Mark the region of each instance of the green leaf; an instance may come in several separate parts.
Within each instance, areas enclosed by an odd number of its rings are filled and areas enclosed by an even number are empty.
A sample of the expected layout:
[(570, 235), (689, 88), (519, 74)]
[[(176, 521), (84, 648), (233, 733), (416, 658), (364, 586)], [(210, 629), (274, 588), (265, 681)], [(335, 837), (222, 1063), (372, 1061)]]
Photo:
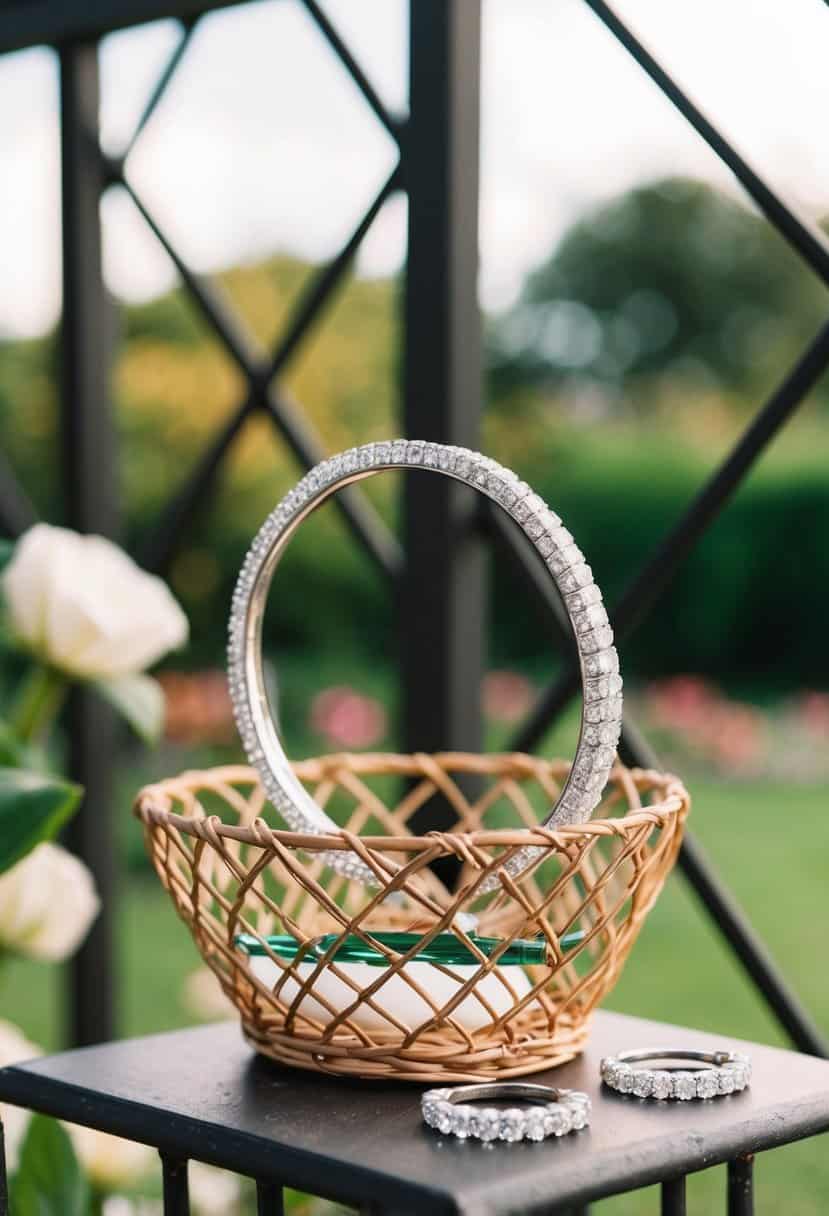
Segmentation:
[(30, 665), (18, 688), (8, 715), (11, 727), (20, 740), (27, 744), (45, 742), (69, 692), (69, 682), (66, 676), (55, 668), (37, 662)]
[(59, 1122), (41, 1115), (33, 1115), (20, 1151), (19, 1167), (11, 1185), (10, 1210), (16, 1216), (90, 1216), (90, 1189), (85, 1176), (80, 1167), (69, 1136)]
[(7, 722), (0, 721), (0, 767), (15, 767), (22, 766), (24, 762), (25, 747)]
[(53, 770), (47, 750), (41, 744), (22, 741), (9, 723), (0, 718), (0, 768), (10, 768), (23, 769), (34, 772), (50, 774)]
[(15, 547), (15, 542), (5, 539), (0, 539), (0, 573), (8, 565), (13, 555)]
[[(8, 621), (4, 604), (0, 602), (0, 650), (10, 650), (17, 649), (11, 628)], [(15, 542), (0, 538), (0, 576), (14, 554)]]
[(54, 837), (78, 806), (83, 792), (79, 786), (57, 777), (14, 768), (0, 768), (0, 873), (6, 871), (38, 844)]
[(165, 699), (162, 687), (155, 678), (142, 674), (133, 674), (95, 682), (97, 689), (118, 711), (145, 742), (152, 744), (158, 743), (164, 724), (165, 710)]

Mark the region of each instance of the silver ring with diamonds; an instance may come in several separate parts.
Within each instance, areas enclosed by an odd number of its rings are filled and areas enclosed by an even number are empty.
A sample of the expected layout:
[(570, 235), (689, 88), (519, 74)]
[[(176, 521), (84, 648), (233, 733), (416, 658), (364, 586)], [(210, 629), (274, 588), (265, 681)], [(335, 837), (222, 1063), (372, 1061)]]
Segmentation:
[[(577, 1091), (513, 1082), (476, 1084), (450, 1088), (432, 1089), (423, 1094), (421, 1104), (423, 1120), (430, 1127), (442, 1134), (488, 1142), (496, 1140), (515, 1142), (523, 1140), (540, 1141), (550, 1136), (559, 1137), (589, 1126), (591, 1105), (588, 1095)], [(470, 1104), (483, 1101), (522, 1102), (527, 1106), (511, 1106), (505, 1109)]]
[[(230, 619), (228, 659), (230, 692), (236, 720), (247, 757), (260, 776), (267, 795), (293, 830), (316, 834), (336, 834), (338, 829), (296, 778), (281, 744), (269, 706), (262, 660), (262, 626), (268, 591), (277, 566), (292, 535), (304, 519), (338, 489), (390, 468), (424, 469), (443, 474), (480, 491), (502, 507), (519, 526), (540, 555), (560, 593), (575, 636), (583, 684), (583, 704), (580, 736), (572, 768), (558, 798), (541, 825), (551, 828), (585, 821), (598, 803), (614, 760), (621, 727), (621, 677), (611, 627), (589, 565), (558, 516), (514, 473), (477, 452), (414, 440), (393, 440), (351, 449), (312, 468), (279, 504), (261, 527), (244, 561), (234, 593)], [(377, 876), (351, 851), (330, 851), (324, 860), (336, 871), (377, 887)], [(519, 849), (506, 860), (502, 868), (515, 877), (543, 852), (538, 846)], [(490, 875), (478, 889), (483, 892), (498, 886), (497, 875)]]
[[(621, 1093), (643, 1098), (685, 1101), (695, 1099), (707, 1099), (739, 1092), (749, 1085), (751, 1074), (751, 1062), (747, 1055), (732, 1051), (711, 1052), (652, 1048), (622, 1052), (614, 1057), (604, 1058), (600, 1064), (601, 1077), (605, 1085)], [(681, 1067), (651, 1068), (642, 1065), (655, 1061), (664, 1065), (681, 1064), (690, 1061), (697, 1065), (693, 1070)]]

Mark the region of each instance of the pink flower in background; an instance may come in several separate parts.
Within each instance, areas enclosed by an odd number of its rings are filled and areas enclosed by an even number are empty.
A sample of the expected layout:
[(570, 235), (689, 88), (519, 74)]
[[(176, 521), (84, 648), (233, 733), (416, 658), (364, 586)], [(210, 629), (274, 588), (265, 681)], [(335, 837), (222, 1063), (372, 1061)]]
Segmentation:
[(708, 732), (708, 738), (713, 754), (724, 770), (732, 772), (752, 770), (762, 758), (764, 746), (764, 722), (761, 714), (751, 706), (725, 702), (712, 717)]
[(346, 748), (365, 748), (377, 744), (387, 733), (387, 717), (385, 709), (377, 699), (359, 693), (347, 686), (334, 686), (319, 693), (312, 701), (310, 719), (312, 728), (334, 745)]
[(693, 732), (704, 727), (714, 707), (719, 702), (721, 695), (713, 685), (699, 676), (689, 675), (679, 675), (648, 686), (646, 694), (648, 713), (655, 724), (669, 730)]
[(810, 690), (803, 693), (799, 700), (796, 708), (798, 717), (809, 734), (822, 741), (829, 737), (829, 694)]
[(483, 682), (483, 703), (486, 716), (493, 721), (505, 724), (512, 724), (523, 718), (530, 711), (535, 699), (535, 690), (530, 680), (519, 673), (507, 670), (495, 670), (486, 675)]
[(646, 704), (649, 720), (656, 727), (683, 737), (685, 741), (715, 762), (723, 771), (736, 773), (754, 770), (762, 760), (766, 741), (765, 720), (760, 711), (745, 703), (729, 699), (713, 684), (698, 676), (682, 675), (651, 684), (646, 692)]

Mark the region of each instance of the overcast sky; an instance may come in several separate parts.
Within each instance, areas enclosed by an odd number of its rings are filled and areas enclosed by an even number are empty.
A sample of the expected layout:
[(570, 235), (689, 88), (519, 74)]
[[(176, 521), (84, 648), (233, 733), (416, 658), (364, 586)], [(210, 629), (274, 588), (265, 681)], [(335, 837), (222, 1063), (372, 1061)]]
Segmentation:
[[(283, 249), (313, 259), (325, 258), (342, 242), (392, 166), (395, 151), (297, 0), (262, 0), (205, 18), (162, 105), (129, 160), (129, 175), (192, 264), (204, 271)], [(485, 0), (482, 99), (481, 297), (486, 308), (501, 308), (512, 299), (528, 269), (546, 254), (568, 224), (586, 208), (637, 181), (677, 171), (703, 177), (736, 191), (727, 172), (580, 0)], [(681, 6), (660, 0), (620, 0), (618, 8), (744, 153), (812, 217), (829, 213), (828, 71), (829, 21), (823, 0), (704, 0)], [(59, 311), (59, 191), (55, 61), (50, 51), (36, 50), (0, 59), (0, 270), (0, 334), (35, 334), (53, 323)], [(121, 146), (178, 34), (174, 24), (162, 22), (108, 38), (103, 47), (103, 130), (108, 149)], [(402, 0), (326, 0), (325, 8), (390, 106), (403, 110), (406, 96), (406, 7)], [(104, 204), (106, 275), (112, 288), (123, 297), (142, 300), (165, 290), (176, 280), (173, 271), (125, 197), (113, 191)], [(400, 199), (385, 208), (364, 246), (358, 269), (368, 275), (386, 274), (400, 265), (404, 251), (405, 205)]]

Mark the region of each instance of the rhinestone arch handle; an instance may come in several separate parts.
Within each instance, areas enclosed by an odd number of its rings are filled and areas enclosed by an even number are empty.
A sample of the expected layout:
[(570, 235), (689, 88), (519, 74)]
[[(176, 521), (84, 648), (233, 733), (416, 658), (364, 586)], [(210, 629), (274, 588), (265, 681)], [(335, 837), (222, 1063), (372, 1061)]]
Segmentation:
[[(507, 512), (541, 556), (561, 596), (576, 642), (583, 687), (582, 719), (578, 746), (569, 776), (541, 826), (552, 828), (586, 821), (599, 801), (614, 759), (621, 727), (622, 685), (612, 631), (589, 565), (560, 519), (516, 474), (489, 458), (470, 450), (414, 440), (394, 440), (354, 448), (314, 466), (277, 506), (259, 530), (244, 560), (233, 596), (229, 627), (228, 662), (229, 684), (234, 714), (248, 760), (261, 777), (265, 792), (293, 830), (314, 834), (336, 834), (339, 829), (296, 778), (280, 741), (268, 701), (262, 657), (262, 630), (266, 601), (274, 573), (290, 539), (306, 517), (342, 487), (389, 469), (421, 469), (446, 475), (486, 495)], [(377, 875), (352, 851), (329, 851), (325, 860), (335, 871), (377, 887)], [(528, 846), (507, 856), (502, 867), (513, 877), (522, 872), (543, 850)], [(494, 873), (478, 887), (482, 893), (499, 885)]]

